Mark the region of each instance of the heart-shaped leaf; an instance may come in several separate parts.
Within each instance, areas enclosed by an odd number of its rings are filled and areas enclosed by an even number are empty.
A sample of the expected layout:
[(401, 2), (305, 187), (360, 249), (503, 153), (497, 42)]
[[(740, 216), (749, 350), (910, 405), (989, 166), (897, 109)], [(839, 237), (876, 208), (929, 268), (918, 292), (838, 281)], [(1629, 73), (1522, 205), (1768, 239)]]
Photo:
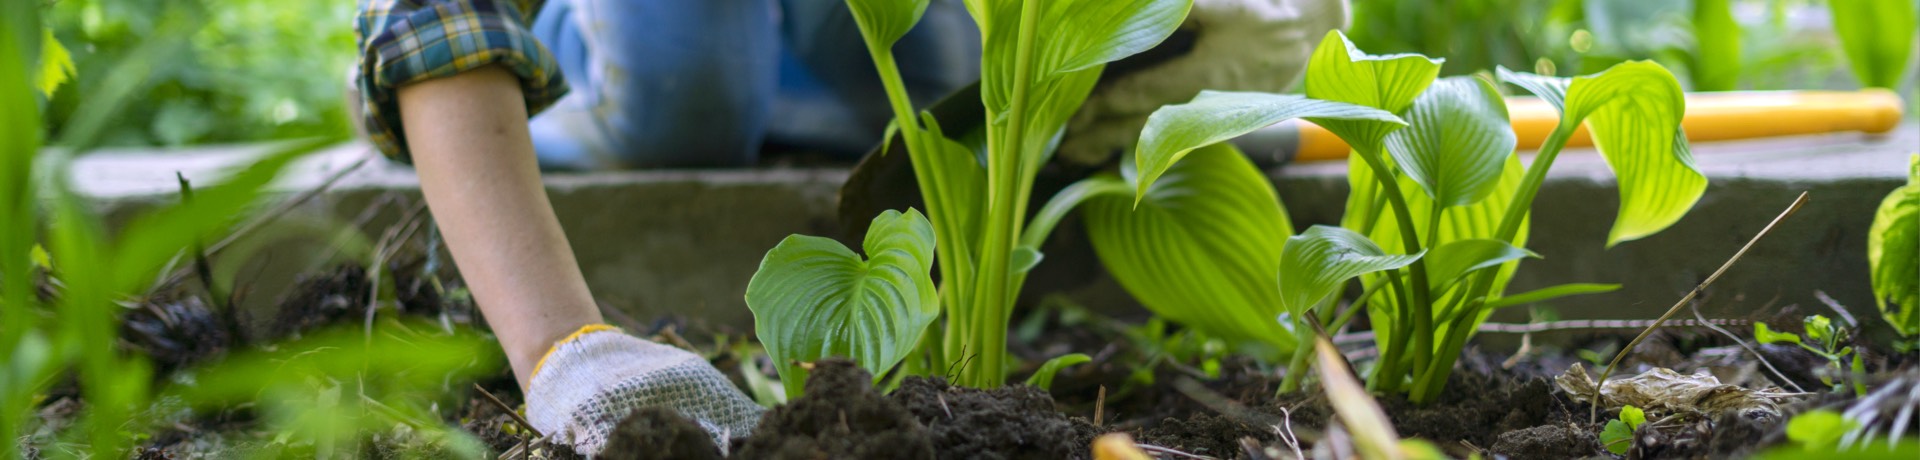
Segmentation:
[(1445, 206), (1467, 205), (1485, 198), (1499, 179), (1505, 159), (1513, 153), (1517, 140), (1508, 118), (1504, 100), (1491, 84), (1479, 78), (1463, 76), (1440, 79), (1420, 95), (1406, 115), (1408, 127), (1389, 133), (1385, 139), (1386, 149), (1406, 174), (1437, 202)]
[(1185, 160), (1169, 169), (1135, 206), (1134, 185), (1110, 173), (1086, 180), (1105, 182), (1105, 192), (1086, 199), (1086, 226), (1091, 242), (1106, 268), (1127, 291), (1156, 314), (1239, 344), (1259, 344), (1281, 352), (1294, 346), (1292, 335), (1274, 319), (1282, 312), (1277, 277), (1281, 247), (1292, 226), (1268, 178), (1237, 150), (1224, 143), (1193, 150)]
[[(1338, 30), (1327, 32), (1310, 59), (1304, 82), (1307, 96), (1316, 99), (1343, 102), (1380, 109), (1395, 114), (1405, 112), (1436, 77), (1444, 60), (1409, 54), (1375, 56), (1363, 52)], [(1310, 117), (1311, 121), (1340, 136), (1357, 150), (1367, 153), (1380, 152), (1382, 140), (1388, 133), (1400, 128), (1404, 124), (1370, 120), (1321, 119)]]
[(929, 221), (915, 209), (904, 213), (888, 210), (873, 220), (863, 246), (869, 256), (866, 260), (832, 239), (799, 235), (790, 236), (768, 252), (748, 286), (745, 299), (755, 318), (758, 337), (774, 362), (789, 395), (800, 395), (805, 380), (803, 371), (795, 364), (834, 356), (849, 357), (877, 377), (899, 362), (915, 345), (938, 313), (935, 285), (929, 276), (934, 256), (934, 235)]
[(863, 36), (877, 49), (888, 49), (918, 23), (928, 6), (930, 0), (845, 0)]
[(1150, 115), (1142, 132), (1134, 160), (1134, 169), (1138, 174), (1136, 194), (1142, 199), (1160, 176), (1193, 149), (1221, 142), (1288, 119), (1311, 117), (1321, 120), (1349, 120), (1404, 125), (1399, 118), (1383, 110), (1345, 103), (1312, 99), (1295, 95), (1280, 95), (1267, 93), (1203, 91), (1188, 103), (1163, 106)]
[(1621, 200), (1618, 218), (1609, 233), (1608, 246), (1648, 236), (1671, 225), (1688, 212), (1704, 192), (1708, 179), (1695, 166), (1680, 125), (1685, 109), (1684, 96), (1677, 80), (1664, 68), (1648, 60), (1620, 63), (1600, 73), (1565, 80), (1500, 70), (1501, 78), (1535, 93), (1562, 110), (1562, 129), (1584, 122), (1597, 147), (1617, 177)]
[(1881, 202), (1868, 234), (1868, 254), (1873, 291), (1879, 308), (1888, 322), (1904, 335), (1909, 337), (1920, 336), (1920, 306), (1920, 154), (1910, 157), (1910, 176), (1908, 184), (1894, 190)]
[(1402, 268), (1420, 259), (1422, 254), (1390, 255), (1364, 236), (1343, 228), (1317, 225), (1299, 235), (1288, 238), (1281, 255), (1279, 277), (1281, 300), (1287, 311), (1295, 315), (1301, 315), (1336, 293), (1345, 282), (1362, 274)]

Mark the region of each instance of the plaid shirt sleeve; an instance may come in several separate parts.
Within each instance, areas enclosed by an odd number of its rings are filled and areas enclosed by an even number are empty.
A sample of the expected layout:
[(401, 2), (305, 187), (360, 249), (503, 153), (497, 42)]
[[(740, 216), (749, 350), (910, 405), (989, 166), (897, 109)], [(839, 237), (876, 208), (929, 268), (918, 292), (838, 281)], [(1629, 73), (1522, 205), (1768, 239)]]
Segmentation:
[(540, 112), (569, 90), (552, 55), (534, 37), (528, 27), (544, 0), (360, 0), (356, 21), (357, 41), (360, 51), (355, 82), (361, 96), (362, 114), (368, 136), (382, 153), (398, 161), (410, 162), (396, 95), (397, 88), (410, 83), (447, 76), (493, 64), (503, 65), (520, 78), (529, 115)]

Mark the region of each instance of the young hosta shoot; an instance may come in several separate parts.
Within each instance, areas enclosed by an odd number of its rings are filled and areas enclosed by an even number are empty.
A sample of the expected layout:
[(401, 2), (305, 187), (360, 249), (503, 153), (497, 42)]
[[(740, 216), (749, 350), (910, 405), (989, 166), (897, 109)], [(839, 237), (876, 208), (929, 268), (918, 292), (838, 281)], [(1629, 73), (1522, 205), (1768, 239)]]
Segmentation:
[(1881, 203), (1868, 233), (1868, 255), (1873, 290), (1877, 304), (1884, 317), (1903, 337), (1903, 343), (1897, 344), (1912, 352), (1920, 337), (1920, 309), (1920, 154), (1909, 157), (1909, 183), (1891, 192)]
[(864, 259), (833, 239), (793, 234), (769, 251), (748, 286), (745, 300), (755, 316), (758, 336), (777, 369), (789, 395), (800, 395), (805, 379), (801, 364), (832, 356), (850, 357), (878, 378), (905, 357), (938, 314), (935, 286), (929, 276), (935, 251), (932, 225), (915, 209), (904, 213), (888, 210), (873, 220), (863, 246), (869, 258)]
[[(937, 289), (925, 282), (928, 293), (914, 321), (893, 327), (900, 335), (884, 338), (835, 338), (846, 343), (883, 341), (902, 345), (898, 353), (914, 346), (904, 329), (915, 326), (914, 338), (943, 310), (947, 319), (944, 330), (920, 348), (923, 366), (908, 368), (915, 373), (953, 367), (957, 384), (979, 387), (1003, 384), (1007, 365), (1005, 348), (1010, 310), (1028, 270), (1045, 258), (1030, 241), (1044, 240), (1051, 223), (1028, 229), (1026, 220), (1034, 179), (1049, 154), (1049, 145), (1089, 95), (1105, 64), (1149, 49), (1169, 36), (1185, 18), (1193, 0), (1060, 0), (1045, 2), (1009, 0), (966, 0), (966, 6), (982, 33), (981, 97), (987, 125), (983, 166), (972, 150), (946, 138), (930, 115), (915, 114), (890, 47), (919, 20), (929, 0), (847, 0), (895, 114), (888, 131), (903, 137), (926, 207), (928, 242), (940, 249), (937, 262), (928, 247), (926, 263), (938, 263), (943, 277)], [(798, 315), (760, 318), (761, 307), (754, 307), (761, 329), (793, 330), (846, 327), (829, 320)], [(878, 375), (905, 355), (891, 352), (854, 357)], [(802, 294), (806, 286), (796, 284), (760, 289), (758, 304)], [(838, 353), (852, 350), (808, 348), (808, 353)], [(827, 254), (800, 255), (790, 264), (807, 265), (801, 260)], [(789, 358), (776, 352), (776, 361)]]

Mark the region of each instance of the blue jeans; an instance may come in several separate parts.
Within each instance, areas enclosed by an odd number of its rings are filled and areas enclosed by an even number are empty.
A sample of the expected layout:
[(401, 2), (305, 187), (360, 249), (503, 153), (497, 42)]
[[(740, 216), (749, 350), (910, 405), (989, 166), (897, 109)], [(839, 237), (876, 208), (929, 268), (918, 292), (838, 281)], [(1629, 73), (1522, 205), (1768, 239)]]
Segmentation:
[[(875, 143), (892, 113), (855, 23), (841, 0), (549, 0), (534, 24), (534, 32), (555, 57), (573, 91), (529, 123), (533, 141), (543, 169), (607, 169), (653, 167), (734, 167), (754, 164), (765, 144), (852, 157)], [(911, 97), (921, 106), (972, 81), (978, 75), (978, 32), (959, 0), (934, 0), (922, 22), (893, 48)]]

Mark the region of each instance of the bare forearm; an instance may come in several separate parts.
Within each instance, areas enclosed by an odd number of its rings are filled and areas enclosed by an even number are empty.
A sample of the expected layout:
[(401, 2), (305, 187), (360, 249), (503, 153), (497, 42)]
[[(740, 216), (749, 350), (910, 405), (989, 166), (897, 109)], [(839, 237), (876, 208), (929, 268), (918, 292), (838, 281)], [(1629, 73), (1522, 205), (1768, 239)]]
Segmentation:
[(420, 179), (422, 191), (461, 272), (482, 311), (500, 341), (523, 389), (528, 383), (535, 365), (553, 342), (584, 325), (602, 321), (544, 191), (527, 129), (527, 116), (518, 81), (502, 68), (489, 68), (401, 87), (398, 94), (407, 140)]

